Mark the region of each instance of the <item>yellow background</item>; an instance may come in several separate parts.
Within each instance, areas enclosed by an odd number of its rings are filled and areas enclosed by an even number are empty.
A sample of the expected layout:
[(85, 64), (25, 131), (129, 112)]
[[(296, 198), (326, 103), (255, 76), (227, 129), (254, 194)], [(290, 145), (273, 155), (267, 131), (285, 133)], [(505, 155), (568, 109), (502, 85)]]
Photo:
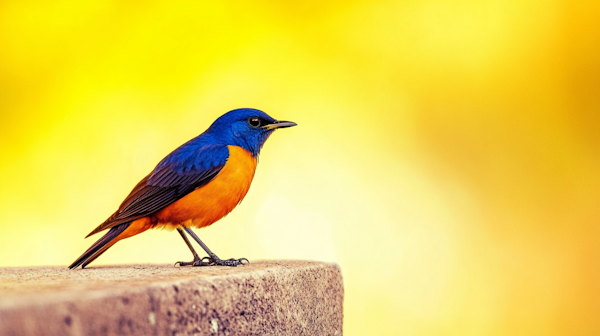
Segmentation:
[[(82, 238), (112, 213), (135, 184), (167, 153), (201, 132), (222, 113), (238, 107), (256, 107), (279, 119), (296, 121), (300, 126), (275, 132), (264, 147), (254, 182), (245, 201), (224, 220), (198, 233), (220, 257), (246, 257), (251, 260), (296, 258), (335, 261), (341, 265), (346, 287), (344, 332), (348, 335), (600, 335), (600, 1), (461, 1), (423, 0), (401, 1), (1, 1), (0, 9), (0, 266), (68, 265), (95, 240)], [(156, 230), (119, 243), (95, 263), (169, 263), (191, 257), (177, 233)]]

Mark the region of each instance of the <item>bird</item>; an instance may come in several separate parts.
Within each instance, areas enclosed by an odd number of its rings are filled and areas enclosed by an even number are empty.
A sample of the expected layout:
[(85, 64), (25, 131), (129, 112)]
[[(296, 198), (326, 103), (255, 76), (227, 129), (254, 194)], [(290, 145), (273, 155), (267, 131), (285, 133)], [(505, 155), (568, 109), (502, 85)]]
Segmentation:
[[(260, 151), (265, 142), (275, 130), (295, 126), (294, 122), (276, 120), (261, 110), (249, 108), (241, 108), (227, 112), (215, 120), (207, 130), (177, 148), (160, 161), (154, 169), (135, 186), (116, 211), (110, 217), (91, 232), (86, 238), (105, 230), (109, 231), (98, 240), (70, 265), (68, 269), (84, 268), (120, 240), (139, 234), (149, 229), (176, 229), (192, 253), (194, 259), (189, 262), (176, 261), (175, 266), (233, 266), (244, 265), (250, 262), (245, 258), (222, 260), (205, 245), (191, 228), (204, 228), (214, 223), (229, 213), (242, 201), (249, 189), (254, 176)], [(204, 249), (208, 256), (200, 258), (186, 235), (190, 236)]]

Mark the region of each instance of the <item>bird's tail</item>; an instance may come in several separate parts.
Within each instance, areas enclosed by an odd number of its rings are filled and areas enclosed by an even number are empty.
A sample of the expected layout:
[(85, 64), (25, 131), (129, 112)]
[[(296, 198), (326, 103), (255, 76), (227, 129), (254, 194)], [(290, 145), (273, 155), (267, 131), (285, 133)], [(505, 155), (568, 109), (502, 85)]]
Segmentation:
[(74, 262), (69, 266), (69, 269), (73, 269), (81, 265), (83, 269), (87, 265), (93, 261), (118, 241), (117, 237), (122, 233), (130, 226), (131, 222), (127, 222), (113, 227), (101, 238), (97, 241), (85, 252)]

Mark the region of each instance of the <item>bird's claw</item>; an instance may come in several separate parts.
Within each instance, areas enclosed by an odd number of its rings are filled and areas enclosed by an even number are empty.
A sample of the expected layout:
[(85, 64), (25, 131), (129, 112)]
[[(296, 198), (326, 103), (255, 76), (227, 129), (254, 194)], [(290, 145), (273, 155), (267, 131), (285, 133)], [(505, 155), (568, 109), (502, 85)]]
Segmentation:
[(205, 259), (208, 261), (204, 262), (211, 266), (228, 266), (235, 267), (239, 265), (245, 265), (244, 261), (248, 264), (250, 263), (248, 259), (244, 258), (236, 259), (233, 258), (225, 260), (222, 260), (218, 258), (205, 257), (202, 259), (203, 263)]
[(193, 267), (204, 266), (228, 266), (235, 267), (239, 265), (244, 265), (251, 264), (247, 258), (243, 258), (235, 259), (233, 258), (225, 260), (217, 259), (219, 258), (203, 257), (205, 258), (195, 260), (190, 262), (185, 262), (179, 261), (174, 264), (174, 267), (193, 266)]
[(231, 258), (232, 259), (222, 260), (218, 259), (218, 260), (213, 261), (215, 265), (226, 266), (231, 266), (235, 267), (239, 265), (245, 265), (244, 262), (245, 260), (248, 265), (250, 263), (248, 259), (244, 258), (241, 258), (237, 259)]

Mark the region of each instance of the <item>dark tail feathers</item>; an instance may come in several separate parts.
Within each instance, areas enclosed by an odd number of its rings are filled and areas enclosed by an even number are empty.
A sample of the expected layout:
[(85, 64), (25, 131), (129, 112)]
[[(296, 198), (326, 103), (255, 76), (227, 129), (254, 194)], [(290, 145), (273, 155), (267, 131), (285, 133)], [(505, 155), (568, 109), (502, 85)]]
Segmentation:
[(97, 241), (84, 253), (73, 263), (69, 267), (69, 269), (73, 269), (81, 265), (83, 268), (94, 260), (103, 253), (117, 241), (113, 242), (113, 240), (116, 238), (124, 231), (128, 228), (131, 222), (127, 222), (113, 227), (101, 238)]

